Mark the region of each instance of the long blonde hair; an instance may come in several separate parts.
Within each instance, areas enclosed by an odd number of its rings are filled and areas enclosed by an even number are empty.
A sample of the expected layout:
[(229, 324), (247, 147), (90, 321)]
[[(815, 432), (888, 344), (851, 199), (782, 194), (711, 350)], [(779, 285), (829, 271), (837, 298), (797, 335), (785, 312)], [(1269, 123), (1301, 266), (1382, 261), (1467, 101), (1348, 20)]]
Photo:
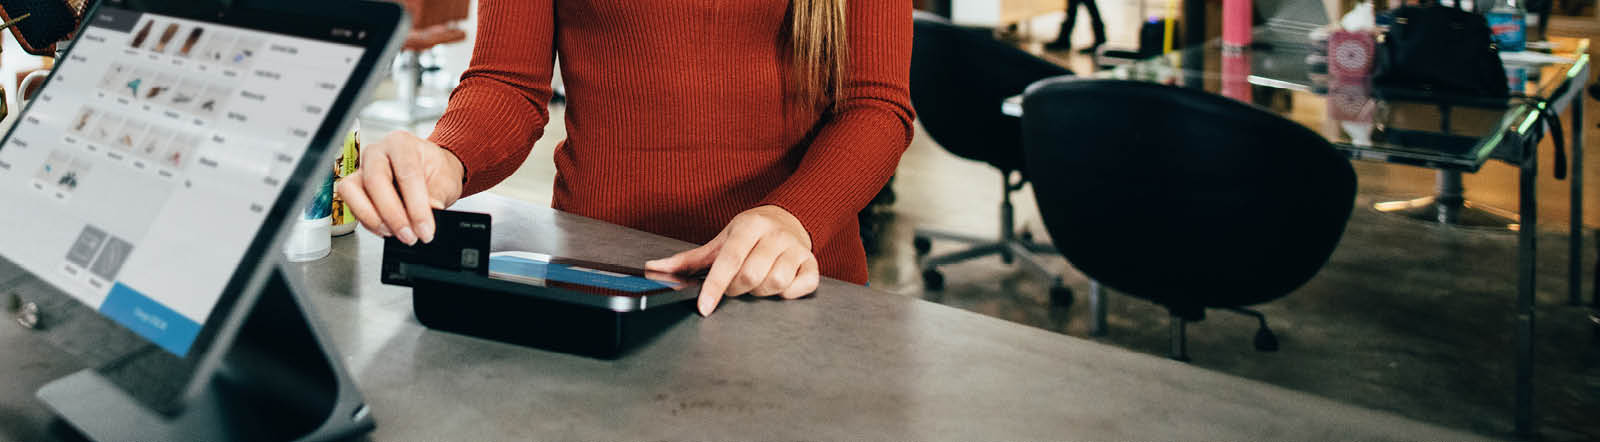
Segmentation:
[(837, 103), (842, 93), (848, 45), (846, 23), (846, 0), (791, 0), (791, 22), (790, 37), (793, 69), (792, 82), (796, 92), (802, 103), (816, 109), (827, 110)]

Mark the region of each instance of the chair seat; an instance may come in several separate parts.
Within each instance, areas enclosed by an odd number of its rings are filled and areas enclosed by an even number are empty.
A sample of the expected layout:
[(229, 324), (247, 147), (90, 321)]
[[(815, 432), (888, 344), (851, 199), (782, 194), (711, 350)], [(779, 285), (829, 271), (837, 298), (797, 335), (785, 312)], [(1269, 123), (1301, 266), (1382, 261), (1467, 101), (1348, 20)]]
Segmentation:
[(407, 51), (423, 51), (438, 45), (463, 41), (467, 38), (465, 31), (446, 25), (438, 25), (422, 29), (413, 30), (404, 41), (403, 49)]

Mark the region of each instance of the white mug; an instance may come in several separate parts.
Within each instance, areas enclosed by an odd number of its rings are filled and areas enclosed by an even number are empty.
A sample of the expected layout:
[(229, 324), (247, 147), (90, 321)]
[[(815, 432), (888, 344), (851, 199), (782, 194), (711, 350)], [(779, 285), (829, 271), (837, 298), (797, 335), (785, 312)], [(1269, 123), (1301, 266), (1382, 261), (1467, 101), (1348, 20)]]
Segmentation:
[(19, 105), (24, 104), (33, 97), (24, 95), (26, 91), (30, 90), (31, 85), (45, 80), (50, 74), (51, 70), (38, 70), (27, 75), (19, 82), (16, 95)]

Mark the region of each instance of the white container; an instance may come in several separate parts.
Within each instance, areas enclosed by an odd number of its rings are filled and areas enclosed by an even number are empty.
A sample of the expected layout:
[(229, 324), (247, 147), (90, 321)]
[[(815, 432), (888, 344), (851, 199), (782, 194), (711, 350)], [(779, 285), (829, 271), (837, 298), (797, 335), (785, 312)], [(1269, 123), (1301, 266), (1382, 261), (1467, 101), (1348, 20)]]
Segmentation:
[(310, 220), (301, 218), (296, 220), (291, 228), (291, 233), (284, 246), (284, 251), (286, 258), (289, 262), (305, 262), (319, 260), (329, 255), (331, 251), (331, 237), (330, 233), (331, 217), (324, 217)]
[(328, 173), (310, 203), (292, 225), (290, 237), (285, 241), (284, 252), (288, 262), (302, 262), (318, 260), (328, 255), (331, 251), (331, 240), (333, 173)]

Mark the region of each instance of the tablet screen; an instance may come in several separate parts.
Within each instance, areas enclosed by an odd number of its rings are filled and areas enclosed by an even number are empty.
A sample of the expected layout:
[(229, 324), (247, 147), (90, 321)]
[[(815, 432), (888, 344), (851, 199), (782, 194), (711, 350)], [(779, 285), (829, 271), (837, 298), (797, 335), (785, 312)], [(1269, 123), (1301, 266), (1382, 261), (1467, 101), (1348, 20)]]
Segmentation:
[(547, 255), (523, 252), (500, 252), (490, 255), (489, 273), (492, 278), (540, 286), (567, 288), (595, 294), (638, 296), (681, 289), (686, 286), (680, 282), (649, 278), (643, 271), (616, 266), (552, 257)]
[(0, 254), (109, 318), (179, 357), (186, 355), (264, 223), (269, 211), (365, 52), (361, 46), (260, 31), (103, 6), (0, 149), (0, 227)]

